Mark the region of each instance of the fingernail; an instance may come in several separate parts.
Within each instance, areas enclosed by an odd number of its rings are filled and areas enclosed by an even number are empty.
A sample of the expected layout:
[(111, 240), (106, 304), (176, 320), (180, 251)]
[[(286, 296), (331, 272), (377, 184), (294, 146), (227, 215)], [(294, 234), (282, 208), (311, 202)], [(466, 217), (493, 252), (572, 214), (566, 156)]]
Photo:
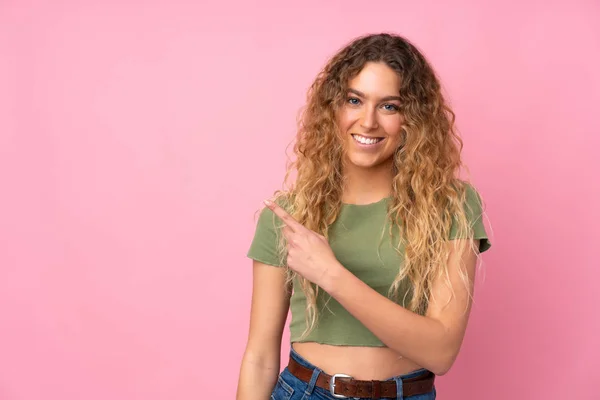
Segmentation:
[(263, 201), (267, 206), (271, 206), (272, 204), (273, 203), (269, 200), (263, 200)]

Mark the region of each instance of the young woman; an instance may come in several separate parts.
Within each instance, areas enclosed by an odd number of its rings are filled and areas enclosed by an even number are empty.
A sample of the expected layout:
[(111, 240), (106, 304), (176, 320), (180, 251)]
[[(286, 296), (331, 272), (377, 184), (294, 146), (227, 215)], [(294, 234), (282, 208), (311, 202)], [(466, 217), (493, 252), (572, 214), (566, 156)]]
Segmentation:
[[(286, 191), (279, 191), (261, 212), (248, 256), (253, 260), (253, 290), (249, 336), (238, 383), (237, 400), (366, 398), (413, 399), (435, 399), (434, 377), (449, 371), (460, 349), (470, 313), (476, 265), (480, 254), (491, 246), (482, 222), (482, 200), (472, 185), (459, 179), (462, 143), (455, 130), (453, 113), (442, 96), (439, 82), (431, 66), (414, 45), (398, 35), (380, 34), (358, 38), (333, 56), (311, 86), (294, 147), (296, 160), (289, 165), (286, 180), (294, 167), (298, 177)], [(292, 316), (290, 327), (292, 346), (288, 366), (279, 374), (282, 333), (290, 307)]]

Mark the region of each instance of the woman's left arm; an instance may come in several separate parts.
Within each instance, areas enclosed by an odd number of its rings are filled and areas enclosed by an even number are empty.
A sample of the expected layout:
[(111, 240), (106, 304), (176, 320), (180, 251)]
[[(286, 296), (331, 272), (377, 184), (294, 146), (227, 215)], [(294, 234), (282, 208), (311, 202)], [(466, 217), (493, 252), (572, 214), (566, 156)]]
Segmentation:
[[(399, 305), (371, 288), (350, 272), (336, 259), (327, 239), (302, 225), (278, 205), (270, 202), (264, 202), (285, 224), (282, 230), (287, 242), (287, 266), (300, 275), (319, 286), (333, 297), (387, 346), (403, 356), (428, 369), (437, 375), (443, 375), (449, 370), (457, 356), (464, 337), (471, 308), (471, 298), (468, 294), (473, 292), (476, 263), (476, 254), (469, 245), (461, 247), (466, 249), (460, 253), (454, 249), (454, 241), (446, 242), (450, 249), (450, 255), (448, 263), (448, 274), (454, 293), (454, 297), (443, 276), (432, 284), (431, 300), (424, 316), (415, 313)], [(469, 280), (466, 287), (460, 277), (459, 268), (461, 261), (465, 265)], [(475, 240), (475, 248), (478, 248), (479, 240)], [(466, 241), (471, 239), (456, 239)]]
[[(451, 249), (448, 270), (450, 281), (454, 290), (454, 297), (442, 277), (433, 283), (432, 290), (432, 299), (424, 316), (414, 313), (375, 291), (343, 267), (328, 267), (320, 286), (333, 297), (387, 346), (403, 356), (430, 370), (437, 375), (443, 375), (449, 371), (459, 352), (466, 329), (471, 307), (471, 298), (468, 293), (473, 291), (476, 262), (476, 256), (468, 244), (462, 254), (455, 250), (452, 242), (447, 242)], [(462, 259), (469, 277), (469, 283), (466, 287), (459, 275), (459, 264)], [(474, 246), (478, 248), (478, 239)]]

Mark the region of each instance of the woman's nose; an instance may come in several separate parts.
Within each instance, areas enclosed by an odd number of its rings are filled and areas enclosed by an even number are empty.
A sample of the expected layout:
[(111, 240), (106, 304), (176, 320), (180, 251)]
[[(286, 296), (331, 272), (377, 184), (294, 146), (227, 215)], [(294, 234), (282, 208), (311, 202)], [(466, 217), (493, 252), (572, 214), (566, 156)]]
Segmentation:
[(376, 113), (374, 109), (366, 108), (365, 109), (361, 119), (361, 127), (362, 127), (369, 130), (376, 129), (378, 126), (377, 118)]

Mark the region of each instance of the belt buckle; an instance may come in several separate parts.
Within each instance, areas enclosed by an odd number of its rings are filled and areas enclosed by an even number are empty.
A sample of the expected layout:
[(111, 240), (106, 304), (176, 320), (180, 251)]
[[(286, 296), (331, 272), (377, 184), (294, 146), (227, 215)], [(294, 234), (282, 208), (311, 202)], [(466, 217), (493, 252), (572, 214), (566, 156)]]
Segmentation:
[(333, 397), (338, 398), (348, 398), (347, 396), (336, 394), (334, 393), (335, 387), (335, 382), (336, 378), (352, 378), (351, 376), (344, 374), (334, 374), (331, 379), (330, 382), (330, 392)]

